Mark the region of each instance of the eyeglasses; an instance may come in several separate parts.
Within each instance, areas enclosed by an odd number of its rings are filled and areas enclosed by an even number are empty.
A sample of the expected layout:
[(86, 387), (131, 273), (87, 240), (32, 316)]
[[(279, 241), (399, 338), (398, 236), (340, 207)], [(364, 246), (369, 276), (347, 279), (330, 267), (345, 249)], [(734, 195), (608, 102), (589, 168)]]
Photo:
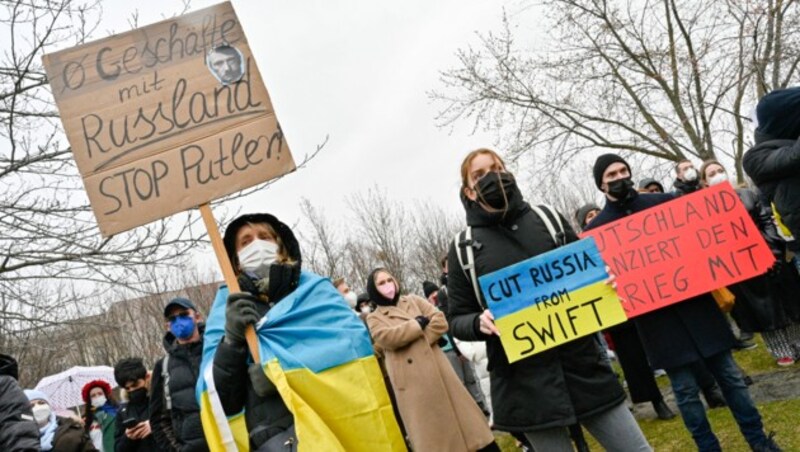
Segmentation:
[(174, 314), (167, 317), (168, 322), (172, 323), (173, 322), (177, 320), (179, 318), (183, 318), (190, 317), (190, 313), (185, 311), (178, 313)]

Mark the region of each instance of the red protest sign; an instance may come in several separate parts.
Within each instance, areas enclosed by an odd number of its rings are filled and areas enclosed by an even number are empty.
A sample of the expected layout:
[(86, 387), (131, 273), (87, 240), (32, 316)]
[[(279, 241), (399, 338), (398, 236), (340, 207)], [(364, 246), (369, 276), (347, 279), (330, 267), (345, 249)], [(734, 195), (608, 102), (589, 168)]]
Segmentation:
[(769, 248), (730, 184), (724, 183), (651, 208), (586, 232), (583, 236), (593, 236), (604, 260), (617, 276), (617, 290), (627, 316), (631, 318), (764, 273), (772, 266), (775, 260)]

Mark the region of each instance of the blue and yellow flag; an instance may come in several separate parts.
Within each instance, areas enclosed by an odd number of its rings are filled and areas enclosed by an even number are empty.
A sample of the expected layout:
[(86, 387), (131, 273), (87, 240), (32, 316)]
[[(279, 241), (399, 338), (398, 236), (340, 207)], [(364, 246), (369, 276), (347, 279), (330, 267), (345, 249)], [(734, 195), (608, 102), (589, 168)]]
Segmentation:
[[(347, 306), (329, 280), (309, 272), (303, 272), (297, 289), (274, 306), (256, 326), (262, 364), (268, 377), (276, 386), (288, 408), (293, 413), (300, 451), (351, 451), (372, 450), (405, 451), (406, 447), (394, 416), (390, 400), (366, 329), (361, 321)], [(212, 451), (250, 450), (243, 413), (226, 416), (219, 401), (212, 370), (215, 351), (224, 333), (225, 311), (228, 289), (223, 285), (218, 292), (206, 325), (200, 378), (196, 389), (205, 435)]]

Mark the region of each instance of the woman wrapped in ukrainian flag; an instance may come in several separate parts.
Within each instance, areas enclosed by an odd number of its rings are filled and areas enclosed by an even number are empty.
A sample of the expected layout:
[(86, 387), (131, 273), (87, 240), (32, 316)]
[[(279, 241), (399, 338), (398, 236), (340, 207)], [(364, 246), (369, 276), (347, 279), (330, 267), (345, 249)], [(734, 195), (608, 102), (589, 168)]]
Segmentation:
[[(197, 388), (205, 434), (211, 450), (241, 450), (268, 451), (311, 450), (316, 451), (405, 450), (405, 445), (394, 417), (388, 396), (365, 326), (352, 312), (329, 280), (301, 269), (300, 247), (290, 228), (270, 214), (249, 214), (238, 217), (226, 229), (223, 240), (242, 292), (229, 294), (226, 286), (220, 287), (211, 310), (204, 339), (203, 362)], [(250, 325), (255, 325), (260, 357), (259, 362), (252, 362), (245, 340), (245, 330)]]

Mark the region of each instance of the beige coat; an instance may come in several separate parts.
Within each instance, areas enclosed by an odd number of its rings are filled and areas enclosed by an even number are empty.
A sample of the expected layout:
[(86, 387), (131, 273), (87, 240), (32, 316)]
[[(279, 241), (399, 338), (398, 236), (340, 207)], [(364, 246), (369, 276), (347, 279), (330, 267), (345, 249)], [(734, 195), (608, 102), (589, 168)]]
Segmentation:
[[(437, 343), (448, 327), (444, 315), (420, 296), (401, 296), (396, 306), (379, 306), (367, 319), (370, 332), (376, 344), (384, 349), (387, 370), (396, 398), (400, 414), (415, 452), (460, 452), (475, 451), (490, 444), (494, 439), (483, 414), (457, 376)], [(424, 331), (415, 318), (421, 315), (428, 317), (430, 321)]]

